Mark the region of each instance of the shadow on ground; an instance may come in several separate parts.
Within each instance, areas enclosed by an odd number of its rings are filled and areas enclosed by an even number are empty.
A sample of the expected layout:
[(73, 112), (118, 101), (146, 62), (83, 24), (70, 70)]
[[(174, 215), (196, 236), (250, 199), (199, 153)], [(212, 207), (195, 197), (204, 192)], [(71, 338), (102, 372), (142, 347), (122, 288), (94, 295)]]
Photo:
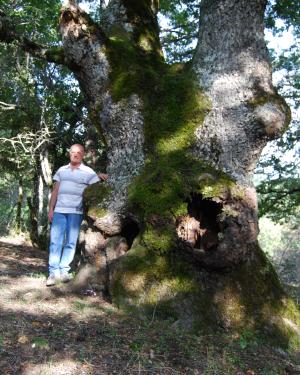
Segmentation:
[(214, 335), (192, 335), (178, 329), (172, 320), (157, 320), (154, 311), (151, 317), (133, 316), (117, 309), (105, 301), (100, 296), (92, 297), (84, 295), (84, 290), (74, 294), (65, 284), (50, 288), (45, 287), (47, 254), (31, 247), (0, 242), (0, 362), (1, 374), (19, 374), (23, 375), (42, 374), (64, 374), (68, 375), (85, 374), (97, 375), (120, 374), (149, 374), (234, 375), (248, 374), (265, 375), (288, 375), (297, 368), (292, 356), (281, 350), (272, 348), (250, 335), (233, 336), (222, 330)]

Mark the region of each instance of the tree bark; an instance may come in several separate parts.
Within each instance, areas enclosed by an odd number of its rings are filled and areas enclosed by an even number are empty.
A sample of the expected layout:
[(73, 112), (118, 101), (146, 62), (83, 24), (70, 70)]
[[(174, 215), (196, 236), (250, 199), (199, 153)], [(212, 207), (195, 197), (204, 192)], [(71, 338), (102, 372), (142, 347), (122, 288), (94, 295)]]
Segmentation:
[(257, 0), (252, 2), (216, 1), (204, 0), (201, 4), (201, 12), (199, 41), (193, 63), (200, 84), (205, 90), (212, 102), (213, 108), (202, 127), (197, 129), (198, 146), (197, 153), (200, 157), (215, 162), (216, 166), (230, 174), (235, 180), (244, 184), (248, 184), (261, 152), (267, 141), (276, 137), (286, 128), (290, 120), (290, 111), (284, 100), (279, 96), (272, 84), (272, 75), (267, 48), (264, 39), (264, 12), (267, 1)]

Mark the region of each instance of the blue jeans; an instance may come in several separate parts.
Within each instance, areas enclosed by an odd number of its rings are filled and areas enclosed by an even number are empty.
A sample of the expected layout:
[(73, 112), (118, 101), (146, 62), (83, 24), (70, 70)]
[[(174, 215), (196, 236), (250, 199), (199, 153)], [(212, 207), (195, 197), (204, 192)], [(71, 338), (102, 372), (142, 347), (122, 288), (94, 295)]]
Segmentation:
[(83, 216), (82, 214), (64, 213), (60, 213), (54, 212), (50, 234), (49, 264), (49, 274), (58, 277), (63, 273), (67, 273), (70, 269), (70, 264), (75, 256), (76, 245), (78, 237)]

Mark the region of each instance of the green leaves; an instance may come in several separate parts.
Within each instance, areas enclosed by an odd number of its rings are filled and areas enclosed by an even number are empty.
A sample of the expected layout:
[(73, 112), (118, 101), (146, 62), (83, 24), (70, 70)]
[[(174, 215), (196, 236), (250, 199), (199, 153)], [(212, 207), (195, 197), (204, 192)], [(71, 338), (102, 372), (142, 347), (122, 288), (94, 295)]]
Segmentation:
[(16, 25), (17, 31), (22, 32), (25, 36), (34, 38), (35, 41), (43, 43), (58, 43), (59, 40), (57, 30), (57, 26), (60, 8), (61, 8), (61, 0), (47, 0), (43, 1), (33, 0), (26, 1), (20, 0), (15, 1), (11, 0), (6, 1), (0, 0), (0, 9), (4, 11), (7, 15), (11, 17)]
[(295, 215), (300, 204), (300, 178), (288, 177), (290, 178), (279, 178), (272, 180), (263, 182), (258, 186), (260, 215), (265, 216), (272, 218), (275, 222), (280, 221), (283, 217), (287, 222), (291, 216)]
[(32, 341), (32, 346), (33, 348), (42, 349), (49, 349), (49, 345), (48, 340), (42, 337), (35, 337)]
[[(286, 28), (293, 26), (299, 33), (300, 29), (300, 4), (299, 0), (279, 0), (270, 2), (266, 13), (267, 26), (272, 27), (272, 28), (276, 26), (276, 19), (281, 19), (285, 24)], [(280, 27), (279, 29), (277, 25), (276, 31), (280, 31)]]
[(190, 60), (194, 52), (195, 44), (199, 23), (199, 13), (200, 11), (199, 6), (200, 2), (195, 0), (179, 0), (167, 1), (165, 0), (160, 2), (161, 24), (165, 24), (167, 19), (168, 21), (167, 26), (162, 26), (161, 33), (162, 45), (165, 51), (167, 59), (171, 62), (180, 62)]

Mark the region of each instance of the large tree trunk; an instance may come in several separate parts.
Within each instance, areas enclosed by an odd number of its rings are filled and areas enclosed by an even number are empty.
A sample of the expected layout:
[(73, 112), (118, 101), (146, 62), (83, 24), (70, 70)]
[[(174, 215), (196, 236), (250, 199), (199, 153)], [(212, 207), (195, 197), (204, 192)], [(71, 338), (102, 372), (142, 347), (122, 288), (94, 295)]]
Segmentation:
[(289, 109), (272, 86), (270, 67), (263, 34), (263, 18), (265, 1), (202, 0), (199, 42), (192, 64), (168, 66), (163, 59), (159, 41), (156, 14), (156, 2), (148, 0), (136, 2), (124, 0), (111, 0), (103, 15), (101, 29), (73, 3), (62, 9), (60, 24), (66, 62), (77, 78), (87, 101), (93, 122), (107, 145), (107, 169), (109, 181), (86, 189), (87, 223), (81, 241), (90, 264), (79, 273), (79, 282), (88, 278), (93, 285), (104, 289), (113, 302), (133, 306), (162, 315), (171, 315), (186, 326), (253, 327), (269, 326), (285, 344), (288, 339), (286, 333), (293, 330), (297, 313), (285, 297), (274, 271), (259, 249), (257, 241), (258, 227), (256, 194), (251, 182), (251, 174), (262, 149), (268, 140), (279, 134), (289, 122)]

